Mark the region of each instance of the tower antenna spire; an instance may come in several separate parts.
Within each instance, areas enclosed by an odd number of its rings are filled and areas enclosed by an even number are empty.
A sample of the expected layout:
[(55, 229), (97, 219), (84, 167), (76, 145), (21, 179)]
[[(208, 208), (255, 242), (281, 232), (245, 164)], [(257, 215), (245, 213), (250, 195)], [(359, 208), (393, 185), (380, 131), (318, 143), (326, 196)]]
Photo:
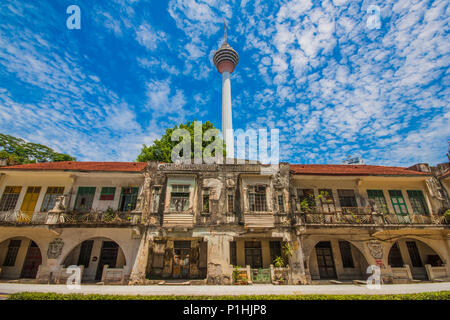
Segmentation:
[(227, 43), (227, 25), (225, 17), (224, 20), (224, 43)]

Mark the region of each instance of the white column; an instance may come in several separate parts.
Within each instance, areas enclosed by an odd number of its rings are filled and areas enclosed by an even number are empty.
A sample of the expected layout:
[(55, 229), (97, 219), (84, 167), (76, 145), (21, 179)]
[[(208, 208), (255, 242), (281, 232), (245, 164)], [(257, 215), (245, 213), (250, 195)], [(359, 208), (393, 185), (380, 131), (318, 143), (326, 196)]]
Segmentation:
[(232, 123), (231, 93), (230, 73), (226, 71), (222, 73), (222, 133), (224, 140), (226, 144), (226, 148), (227, 158), (234, 158), (234, 141)]

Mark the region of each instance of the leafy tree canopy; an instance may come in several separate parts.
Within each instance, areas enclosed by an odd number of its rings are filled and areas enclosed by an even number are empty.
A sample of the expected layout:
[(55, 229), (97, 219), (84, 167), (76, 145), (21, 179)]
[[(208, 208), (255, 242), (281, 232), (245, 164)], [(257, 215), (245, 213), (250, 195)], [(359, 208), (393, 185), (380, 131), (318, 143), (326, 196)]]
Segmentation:
[[(155, 161), (170, 163), (172, 162), (171, 157), (172, 149), (182, 140), (174, 141), (171, 140), (172, 133), (177, 129), (186, 129), (189, 131), (191, 138), (191, 158), (194, 158), (194, 121), (189, 121), (185, 124), (181, 124), (177, 125), (172, 128), (168, 128), (165, 133), (160, 140), (155, 140), (152, 146), (147, 146), (144, 144), (140, 154), (138, 155), (137, 160), (138, 162)], [(208, 122), (202, 123), (202, 133), (204, 134), (207, 130), (212, 129), (216, 129), (211, 122), (207, 121)], [(202, 153), (206, 146), (207, 146), (214, 141), (202, 141)], [(224, 156), (225, 154), (225, 145), (224, 147)], [(197, 137), (198, 139), (202, 139), (201, 137)]]
[(0, 159), (8, 159), (8, 164), (21, 164), (62, 161), (75, 161), (76, 159), (69, 155), (55, 152), (54, 150), (44, 145), (28, 142), (22, 139), (0, 133)]

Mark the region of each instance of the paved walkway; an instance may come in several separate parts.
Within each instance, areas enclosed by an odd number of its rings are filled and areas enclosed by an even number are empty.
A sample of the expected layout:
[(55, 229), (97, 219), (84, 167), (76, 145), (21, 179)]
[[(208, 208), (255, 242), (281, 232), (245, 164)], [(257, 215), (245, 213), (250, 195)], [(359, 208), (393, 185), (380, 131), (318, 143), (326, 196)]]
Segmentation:
[(26, 284), (0, 283), (0, 294), (9, 294), (21, 292), (43, 292), (66, 293), (101, 294), (134, 295), (217, 295), (266, 295), (271, 294), (276, 295), (287, 294), (285, 295), (314, 294), (402, 294), (450, 290), (450, 282), (442, 283), (403, 284), (391, 285), (382, 285), (381, 289), (373, 290), (368, 289), (365, 285), (288, 285), (268, 285), (226, 286), (164, 285), (138, 286), (104, 285), (82, 285), (80, 290), (70, 290), (64, 285)]

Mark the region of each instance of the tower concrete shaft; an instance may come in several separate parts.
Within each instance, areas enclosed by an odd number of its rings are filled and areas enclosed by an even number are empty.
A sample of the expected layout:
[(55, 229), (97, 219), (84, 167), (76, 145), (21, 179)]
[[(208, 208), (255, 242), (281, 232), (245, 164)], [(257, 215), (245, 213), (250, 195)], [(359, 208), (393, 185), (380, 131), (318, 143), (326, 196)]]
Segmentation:
[(234, 156), (234, 139), (232, 121), (231, 91), (230, 73), (226, 71), (222, 73), (222, 132), (226, 146), (227, 157), (229, 158)]

